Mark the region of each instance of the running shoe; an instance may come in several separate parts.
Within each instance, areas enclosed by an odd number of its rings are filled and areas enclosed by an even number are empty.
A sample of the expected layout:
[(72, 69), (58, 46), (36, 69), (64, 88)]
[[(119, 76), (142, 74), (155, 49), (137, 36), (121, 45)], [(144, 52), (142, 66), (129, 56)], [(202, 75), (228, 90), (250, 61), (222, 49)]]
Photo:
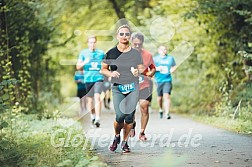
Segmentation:
[(163, 117), (163, 111), (159, 111), (160, 119), (164, 118)]
[(124, 153), (129, 153), (130, 151), (130, 149), (126, 141), (123, 141), (121, 146), (123, 154)]
[(96, 125), (97, 128), (101, 127), (100, 126), (100, 121), (99, 120), (95, 120), (94, 125)]
[(116, 137), (116, 135), (113, 141), (112, 145), (110, 145), (109, 150), (113, 152), (117, 149), (117, 146), (120, 142), (120, 136)]
[(168, 119), (172, 119), (171, 118), (170, 114), (167, 114), (166, 118)]
[(93, 119), (92, 118), (91, 122), (94, 126), (95, 120), (96, 119)]

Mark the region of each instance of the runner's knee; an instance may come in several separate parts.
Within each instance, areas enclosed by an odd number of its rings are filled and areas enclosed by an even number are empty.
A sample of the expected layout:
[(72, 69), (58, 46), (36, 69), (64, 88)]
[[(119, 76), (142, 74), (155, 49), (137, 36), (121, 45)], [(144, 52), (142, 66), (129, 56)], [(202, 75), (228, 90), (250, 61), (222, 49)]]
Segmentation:
[(125, 117), (125, 123), (129, 124), (133, 123), (134, 119), (134, 116), (133, 115), (129, 115)]
[(120, 123), (124, 123), (125, 116), (123, 115), (116, 115), (116, 122)]

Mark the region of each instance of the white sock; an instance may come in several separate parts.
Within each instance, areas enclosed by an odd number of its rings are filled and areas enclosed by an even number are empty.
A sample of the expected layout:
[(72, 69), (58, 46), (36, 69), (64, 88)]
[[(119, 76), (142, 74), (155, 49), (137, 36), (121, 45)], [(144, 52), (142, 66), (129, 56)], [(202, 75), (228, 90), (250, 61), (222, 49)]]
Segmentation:
[(90, 114), (91, 118), (91, 120), (95, 119), (95, 114)]
[(159, 112), (163, 112), (163, 110), (161, 109), (159, 109)]
[(97, 115), (95, 119), (96, 121), (101, 119), (100, 118), (99, 116), (98, 116)]

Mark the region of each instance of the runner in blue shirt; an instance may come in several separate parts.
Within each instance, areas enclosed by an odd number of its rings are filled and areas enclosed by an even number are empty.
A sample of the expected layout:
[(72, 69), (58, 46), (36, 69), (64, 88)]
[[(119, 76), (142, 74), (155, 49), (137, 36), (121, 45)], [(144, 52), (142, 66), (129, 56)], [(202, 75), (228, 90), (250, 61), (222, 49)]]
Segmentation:
[(157, 87), (158, 102), (159, 108), (160, 118), (163, 118), (163, 97), (164, 99), (164, 106), (166, 118), (169, 119), (171, 118), (169, 111), (171, 102), (170, 98), (172, 87), (172, 78), (171, 74), (176, 70), (176, 65), (175, 61), (173, 57), (167, 54), (167, 50), (165, 46), (160, 46), (158, 49), (158, 53), (160, 54), (154, 57), (154, 62), (156, 67), (155, 80)]
[(86, 89), (87, 109), (91, 114), (91, 119), (92, 123), (96, 125), (96, 127), (99, 127), (100, 125), (101, 102), (101, 100), (100, 95), (102, 91), (102, 86), (104, 78), (102, 74), (100, 73), (101, 67), (101, 63), (104, 58), (104, 53), (102, 50), (96, 49), (96, 42), (97, 40), (95, 36), (90, 36), (88, 39), (88, 49), (85, 49), (80, 52), (77, 64), (76, 66), (77, 70), (83, 70), (84, 72), (84, 81)]

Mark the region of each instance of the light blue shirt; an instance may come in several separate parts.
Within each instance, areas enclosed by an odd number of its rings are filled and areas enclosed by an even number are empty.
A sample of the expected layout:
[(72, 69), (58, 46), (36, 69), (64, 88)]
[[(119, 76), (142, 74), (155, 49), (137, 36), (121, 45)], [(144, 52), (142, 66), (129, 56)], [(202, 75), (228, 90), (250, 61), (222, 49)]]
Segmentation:
[(84, 74), (84, 83), (93, 82), (102, 81), (104, 80), (104, 76), (100, 73), (102, 60), (103, 60), (105, 55), (103, 51), (98, 49), (92, 51), (88, 49), (85, 49), (80, 52), (78, 60), (83, 60), (81, 61), (89, 60), (88, 63), (83, 66)]
[(156, 71), (155, 75), (154, 77), (156, 82), (160, 83), (161, 82), (170, 82), (172, 81), (172, 77), (170, 71), (171, 67), (175, 66), (176, 64), (174, 58), (172, 56), (168, 55), (164, 56), (158, 55), (153, 58), (156, 68), (157, 67), (161, 67), (161, 70), (160, 71)]

